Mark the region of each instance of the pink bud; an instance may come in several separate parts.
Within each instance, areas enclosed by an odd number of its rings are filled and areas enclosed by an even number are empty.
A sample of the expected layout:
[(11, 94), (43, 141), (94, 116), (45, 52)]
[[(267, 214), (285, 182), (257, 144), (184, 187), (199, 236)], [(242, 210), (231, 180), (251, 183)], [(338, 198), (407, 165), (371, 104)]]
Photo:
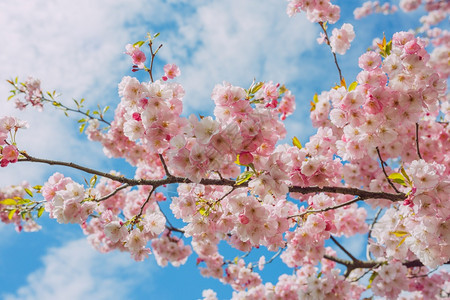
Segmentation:
[(239, 163), (242, 165), (248, 165), (253, 162), (253, 155), (249, 152), (243, 152), (239, 154)]
[(249, 223), (249, 218), (243, 214), (240, 214), (239, 216), (239, 220), (241, 224), (245, 224), (244, 225)]

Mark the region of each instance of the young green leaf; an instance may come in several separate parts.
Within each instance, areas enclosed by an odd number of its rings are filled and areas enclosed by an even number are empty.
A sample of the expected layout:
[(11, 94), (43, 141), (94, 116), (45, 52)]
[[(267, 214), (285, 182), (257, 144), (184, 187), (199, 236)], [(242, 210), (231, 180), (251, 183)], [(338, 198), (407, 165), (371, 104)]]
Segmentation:
[(27, 188), (24, 188), (25, 192), (31, 197), (33, 197), (33, 195), (32, 191)]
[(388, 178), (394, 182), (400, 184), (404, 186), (406, 186), (405, 180), (404, 176), (400, 173), (393, 173), (389, 175)]
[(300, 149), (302, 149), (302, 146), (300, 142), (297, 137), (294, 136), (292, 140), (293, 140), (293, 145)]
[(11, 220), (16, 212), (18, 210), (15, 209), (11, 210), (8, 214), (8, 219)]
[(7, 205), (17, 205), (17, 201), (13, 199), (8, 198), (8, 199), (1, 200), (0, 203), (0, 204)]
[(234, 185), (240, 185), (248, 181), (255, 173), (252, 171), (246, 171), (242, 173), (236, 178), (236, 184)]

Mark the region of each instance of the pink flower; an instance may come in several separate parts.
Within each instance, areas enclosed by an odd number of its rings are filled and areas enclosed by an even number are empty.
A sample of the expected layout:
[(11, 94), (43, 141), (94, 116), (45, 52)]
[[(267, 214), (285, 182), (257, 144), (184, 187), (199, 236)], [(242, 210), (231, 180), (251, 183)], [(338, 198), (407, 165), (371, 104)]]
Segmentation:
[(239, 163), (242, 165), (248, 165), (253, 162), (253, 155), (249, 152), (241, 152), (243, 153), (239, 154)]
[(164, 67), (165, 76), (162, 77), (163, 80), (166, 81), (169, 79), (172, 79), (181, 75), (181, 72), (178, 66), (174, 64), (166, 64)]
[(130, 44), (126, 45), (126, 51), (125, 53), (131, 56), (134, 65), (135, 65), (142, 69), (145, 67), (146, 56), (145, 55), (137, 46), (133, 46), (132, 44)]
[(343, 55), (350, 47), (350, 43), (355, 37), (355, 35), (352, 24), (344, 23), (341, 28), (342, 29), (333, 29), (331, 38), (330, 39), (330, 43), (333, 52)]
[(1, 153), (3, 155), (3, 159), (6, 159), (8, 162), (13, 163), (17, 162), (19, 153), (15, 145), (8, 145), (4, 147)]

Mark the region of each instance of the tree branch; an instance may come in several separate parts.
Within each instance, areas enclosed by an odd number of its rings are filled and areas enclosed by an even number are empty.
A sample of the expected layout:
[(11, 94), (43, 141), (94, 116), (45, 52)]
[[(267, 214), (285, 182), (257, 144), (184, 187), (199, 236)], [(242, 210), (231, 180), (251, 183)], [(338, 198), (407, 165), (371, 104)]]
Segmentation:
[(415, 123), (415, 129), (416, 129), (415, 131), (416, 137), (415, 136), (416, 141), (416, 146), (417, 154), (420, 159), (423, 159), (420, 152), (419, 145), (419, 124), (417, 123)]
[[(42, 163), (50, 165), (58, 165), (80, 170), (90, 174), (94, 174), (100, 176), (131, 186), (146, 185), (150, 185), (156, 188), (163, 185), (178, 183), (193, 183), (189, 178), (172, 176), (164, 179), (157, 180), (133, 179), (115, 175), (79, 165), (74, 163), (37, 158), (30, 155), (23, 151), (19, 153), (25, 158), (20, 158), (17, 162), (33, 162)], [(308, 194), (313, 193), (322, 193), (320, 192), (338, 194), (359, 196), (361, 200), (368, 199), (386, 199), (394, 202), (403, 201), (407, 196), (403, 193), (394, 194), (385, 192), (373, 192), (355, 188), (345, 187), (316, 187), (318, 186), (310, 187), (291, 186), (289, 188), (289, 192), (294, 193)], [(198, 183), (204, 185), (235, 186), (235, 180), (227, 179), (214, 179), (204, 178)], [(248, 181), (238, 186), (241, 187), (248, 187)]]
[[(325, 35), (326, 41), (326, 42), (329, 46), (331, 50), (332, 50), (329, 37), (323, 22), (318, 22), (318, 23), (322, 29)], [(340, 68), (338, 63), (336, 54), (333, 51), (331, 51), (333, 55), (335, 64), (337, 68), (339, 73), (339, 77), (341, 82), (343, 81), (343, 77), (342, 72)]]
[(376, 147), (377, 153), (380, 160), (381, 166), (384, 174), (389, 184), (394, 190), (396, 193), (400, 193), (389, 178), (385, 170), (384, 165), (386, 164), (383, 160), (382, 158), (378, 147)]
[(126, 188), (130, 186), (127, 184), (123, 184), (117, 188), (112, 192), (109, 194), (102, 197), (98, 199), (94, 199), (93, 201), (98, 202), (104, 201), (115, 195), (115, 194), (121, 190)]
[(301, 214), (290, 216), (287, 218), (301, 217), (304, 215), (311, 213), (316, 213), (323, 212), (335, 209), (349, 205), (358, 201), (359, 201), (363, 200), (359, 197), (356, 198), (351, 200), (337, 205), (328, 207), (321, 209), (311, 210), (307, 210)]

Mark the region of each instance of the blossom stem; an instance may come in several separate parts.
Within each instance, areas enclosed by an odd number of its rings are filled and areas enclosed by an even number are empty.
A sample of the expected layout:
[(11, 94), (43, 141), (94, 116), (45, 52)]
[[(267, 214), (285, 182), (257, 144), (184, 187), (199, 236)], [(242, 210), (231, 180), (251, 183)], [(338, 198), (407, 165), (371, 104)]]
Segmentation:
[(383, 160), (382, 158), (378, 147), (376, 147), (377, 153), (380, 160), (381, 166), (384, 174), (389, 184), (394, 190), (396, 193), (400, 193), (401, 192), (397, 189), (389, 178), (386, 172), (384, 165), (386, 164)]
[[(331, 51), (333, 55), (335, 64), (338, 70), (339, 74), (340, 82), (342, 82), (343, 78), (342, 72), (340, 68), (338, 63), (336, 54), (332, 51)], [(318, 23), (322, 29), (325, 35), (326, 41), (330, 48), (331, 50), (331, 46), (329, 37), (323, 22), (318, 22)]]
[(112, 192), (109, 194), (102, 197), (98, 199), (94, 199), (93, 201), (98, 202), (104, 201), (115, 195), (115, 194), (121, 190), (126, 188), (130, 186), (127, 184), (123, 184), (117, 188)]
[(418, 157), (421, 159), (423, 159), (420, 152), (419, 145), (419, 124), (417, 123), (415, 123), (415, 127), (416, 141), (416, 146)]
[(307, 214), (323, 212), (335, 209), (346, 206), (359, 201), (364, 200), (360, 197), (356, 197), (356, 198), (346, 202), (338, 204), (338, 205), (327, 207), (322, 209), (312, 210), (308, 210), (302, 213), (297, 215), (290, 216), (287, 218), (301, 217)]

